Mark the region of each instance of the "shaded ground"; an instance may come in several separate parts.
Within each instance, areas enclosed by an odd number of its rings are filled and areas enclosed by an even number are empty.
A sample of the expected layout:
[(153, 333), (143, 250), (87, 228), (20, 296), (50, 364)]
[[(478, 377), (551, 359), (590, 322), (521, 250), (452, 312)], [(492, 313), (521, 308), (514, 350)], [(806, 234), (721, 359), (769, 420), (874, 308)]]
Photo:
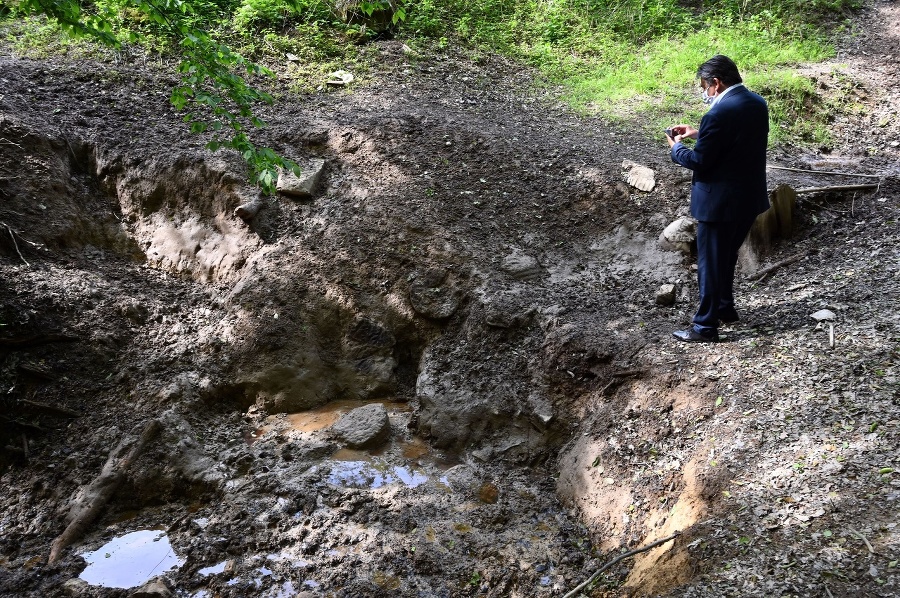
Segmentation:
[[(592, 594), (889, 596), (897, 593), (898, 422), (897, 385), (898, 193), (897, 8), (881, 2), (862, 16), (861, 32), (832, 65), (816, 66), (823, 93), (853, 94), (862, 116), (836, 121), (833, 155), (776, 147), (769, 158), (782, 166), (848, 171), (882, 177), (863, 181), (772, 169), (769, 181), (802, 187), (879, 180), (876, 193), (801, 196), (796, 235), (759, 259), (766, 264), (802, 252), (806, 257), (758, 282), (741, 281), (742, 319), (716, 346), (680, 346), (668, 334), (689, 319), (696, 288), (689, 261), (657, 247), (657, 235), (687, 205), (686, 173), (670, 163), (664, 142), (575, 115), (529, 87), (527, 73), (496, 58), (477, 65), (453, 55), (411, 59), (397, 42), (380, 42), (380, 76), (367, 88), (284, 100), (267, 115), (271, 145), (294, 159), (325, 158), (325, 176), (311, 201), (274, 197), (249, 224), (231, 216), (234, 207), (254, 198), (237, 160), (207, 153), (169, 108), (164, 83), (144, 67), (0, 59), (0, 337), (4, 497), (0, 497), (0, 593), (7, 595), (131, 595), (78, 581), (83, 555), (132, 530), (164, 529), (181, 564), (166, 575), (179, 595), (490, 596), (562, 595), (621, 550), (684, 530), (679, 539), (608, 572)], [(111, 450), (154, 418), (163, 429), (131, 467), (111, 501), (56, 563), (47, 565), (50, 543), (64, 530), (70, 501), (98, 475)], [(339, 411), (373, 400), (388, 401), (392, 440), (374, 453), (348, 451), (324, 426)], [(658, 186), (648, 194), (625, 186), (619, 167), (626, 158), (656, 169)], [(836, 312), (835, 347), (808, 316), (823, 307)], [(665, 281), (680, 285), (675, 309), (655, 306), (653, 292)], [(317, 408), (322, 419), (285, 415)], [(760, 267), (750, 255), (743, 273)]]

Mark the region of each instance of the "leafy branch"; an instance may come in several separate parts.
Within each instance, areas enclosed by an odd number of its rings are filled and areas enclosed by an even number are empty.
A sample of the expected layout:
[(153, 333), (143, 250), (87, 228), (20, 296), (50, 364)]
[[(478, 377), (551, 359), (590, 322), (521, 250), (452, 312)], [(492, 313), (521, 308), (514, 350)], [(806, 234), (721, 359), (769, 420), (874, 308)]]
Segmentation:
[[(268, 194), (274, 193), (279, 168), (299, 173), (299, 166), (266, 147), (259, 147), (251, 141), (248, 130), (265, 127), (266, 123), (255, 115), (254, 106), (273, 103), (272, 96), (248, 83), (250, 78), (275, 76), (271, 70), (247, 60), (226, 45), (215, 40), (204, 30), (193, 24), (197, 13), (192, 3), (184, 0), (124, 0), (120, 7), (136, 10), (156, 24), (164, 35), (176, 41), (181, 60), (177, 68), (181, 81), (171, 90), (170, 101), (177, 110), (188, 112), (184, 118), (193, 134), (212, 132), (212, 139), (206, 145), (212, 151), (225, 148), (237, 151), (248, 164), (251, 181)], [(120, 49), (122, 41), (115, 35), (113, 25), (117, 16), (113, 11), (93, 5), (91, 12), (77, 0), (20, 0), (15, 9), (24, 14), (43, 14), (57, 22), (63, 31), (74, 37), (89, 37), (109, 47)], [(130, 43), (142, 42), (142, 35), (131, 30), (128, 35)]]

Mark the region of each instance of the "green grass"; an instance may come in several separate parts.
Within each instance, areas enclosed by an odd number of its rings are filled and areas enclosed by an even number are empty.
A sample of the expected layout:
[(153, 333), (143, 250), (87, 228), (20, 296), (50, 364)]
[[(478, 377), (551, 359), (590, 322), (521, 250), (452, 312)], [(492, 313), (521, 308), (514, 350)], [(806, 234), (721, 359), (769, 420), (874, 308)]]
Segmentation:
[(834, 56), (834, 50), (822, 27), (827, 22), (842, 21), (846, 12), (856, 7), (855, 0), (739, 0), (709, 3), (713, 10), (701, 11), (673, 0), (531, 0), (516, 2), (503, 0), (449, 0), (437, 6), (431, 1), (411, 3), (404, 28), (424, 37), (453, 34), (463, 43), (512, 56), (537, 67), (549, 83), (563, 86), (565, 99), (577, 110), (640, 123), (650, 132), (666, 124), (697, 121), (702, 113), (694, 77), (698, 65), (717, 52), (731, 56), (739, 66), (748, 87), (762, 93), (770, 103), (773, 141), (788, 140), (828, 144), (826, 123), (841, 106), (816, 100), (813, 82), (794, 73), (793, 68), (802, 63), (817, 62)]
[[(558, 0), (396, 0), (406, 13), (396, 32), (410, 47), (435, 50), (446, 46), (449, 40), (468, 48), (470, 57), (495, 51), (536, 67), (546, 82), (564, 88), (564, 97), (575, 110), (638, 123), (651, 132), (674, 122), (696, 122), (702, 113), (694, 77), (697, 66), (713, 54), (724, 53), (735, 59), (749, 87), (761, 93), (770, 102), (773, 141), (786, 140), (828, 145), (828, 122), (836, 113), (853, 108), (842, 103), (818, 98), (813, 82), (795, 72), (797, 65), (827, 59), (835, 54), (824, 27), (841, 30), (858, 0)], [(293, 82), (294, 89), (306, 92), (319, 86), (329, 72), (342, 67), (364, 76), (373, 63), (373, 50), (359, 43), (368, 33), (361, 33), (358, 24), (342, 23), (333, 13), (327, 0), (192, 0), (193, 17), (251, 59), (265, 63)], [(68, 42), (43, 19), (20, 20), (8, 12), (0, 17), (0, 32), (17, 51), (31, 56), (69, 52), (90, 53), (88, 42)], [(126, 41), (130, 32), (139, 32), (155, 52), (166, 52), (168, 41), (155, 35), (154, 24), (119, 0), (97, 0), (97, 7), (118, 15), (116, 35)], [(285, 54), (297, 55), (301, 62), (287, 64)]]

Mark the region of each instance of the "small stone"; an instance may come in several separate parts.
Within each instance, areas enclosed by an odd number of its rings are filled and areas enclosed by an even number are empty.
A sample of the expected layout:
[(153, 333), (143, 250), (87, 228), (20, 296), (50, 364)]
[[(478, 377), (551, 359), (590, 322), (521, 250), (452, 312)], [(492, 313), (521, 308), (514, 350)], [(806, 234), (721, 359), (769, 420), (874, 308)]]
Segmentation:
[(494, 504), (498, 501), (499, 495), (499, 490), (497, 486), (491, 483), (484, 483), (478, 491), (479, 500), (488, 504)]
[(234, 215), (239, 218), (246, 221), (253, 219), (259, 211), (265, 205), (265, 201), (261, 197), (257, 197), (236, 207), (234, 211)]
[(163, 578), (157, 577), (147, 582), (130, 595), (130, 598), (174, 598), (174, 595), (166, 583)]
[(301, 165), (301, 172), (300, 177), (289, 171), (280, 171), (276, 186), (277, 191), (286, 195), (301, 198), (307, 198), (311, 197), (321, 177), (325, 163), (324, 159), (313, 159), (305, 165)]
[(325, 83), (330, 86), (344, 86), (353, 82), (355, 78), (353, 74), (347, 71), (339, 70), (329, 74), (329, 80)]
[(62, 584), (62, 589), (68, 596), (87, 596), (91, 586), (85, 581), (79, 578), (73, 578)]
[(896, 147), (900, 146), (900, 141), (894, 140), (895, 141), (891, 141), (889, 145), (892, 147), (896, 148)]
[(657, 305), (667, 306), (671, 306), (675, 304), (676, 296), (676, 285), (669, 283), (660, 286), (656, 292), (655, 301)]

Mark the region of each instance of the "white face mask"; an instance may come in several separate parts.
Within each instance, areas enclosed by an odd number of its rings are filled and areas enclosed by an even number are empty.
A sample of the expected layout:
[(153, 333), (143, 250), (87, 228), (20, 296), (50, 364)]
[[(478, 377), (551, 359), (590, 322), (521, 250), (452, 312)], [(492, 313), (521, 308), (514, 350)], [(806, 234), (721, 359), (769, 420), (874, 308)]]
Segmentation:
[(712, 104), (716, 96), (709, 96), (707, 92), (711, 86), (701, 90), (701, 96), (703, 103), (707, 105)]

